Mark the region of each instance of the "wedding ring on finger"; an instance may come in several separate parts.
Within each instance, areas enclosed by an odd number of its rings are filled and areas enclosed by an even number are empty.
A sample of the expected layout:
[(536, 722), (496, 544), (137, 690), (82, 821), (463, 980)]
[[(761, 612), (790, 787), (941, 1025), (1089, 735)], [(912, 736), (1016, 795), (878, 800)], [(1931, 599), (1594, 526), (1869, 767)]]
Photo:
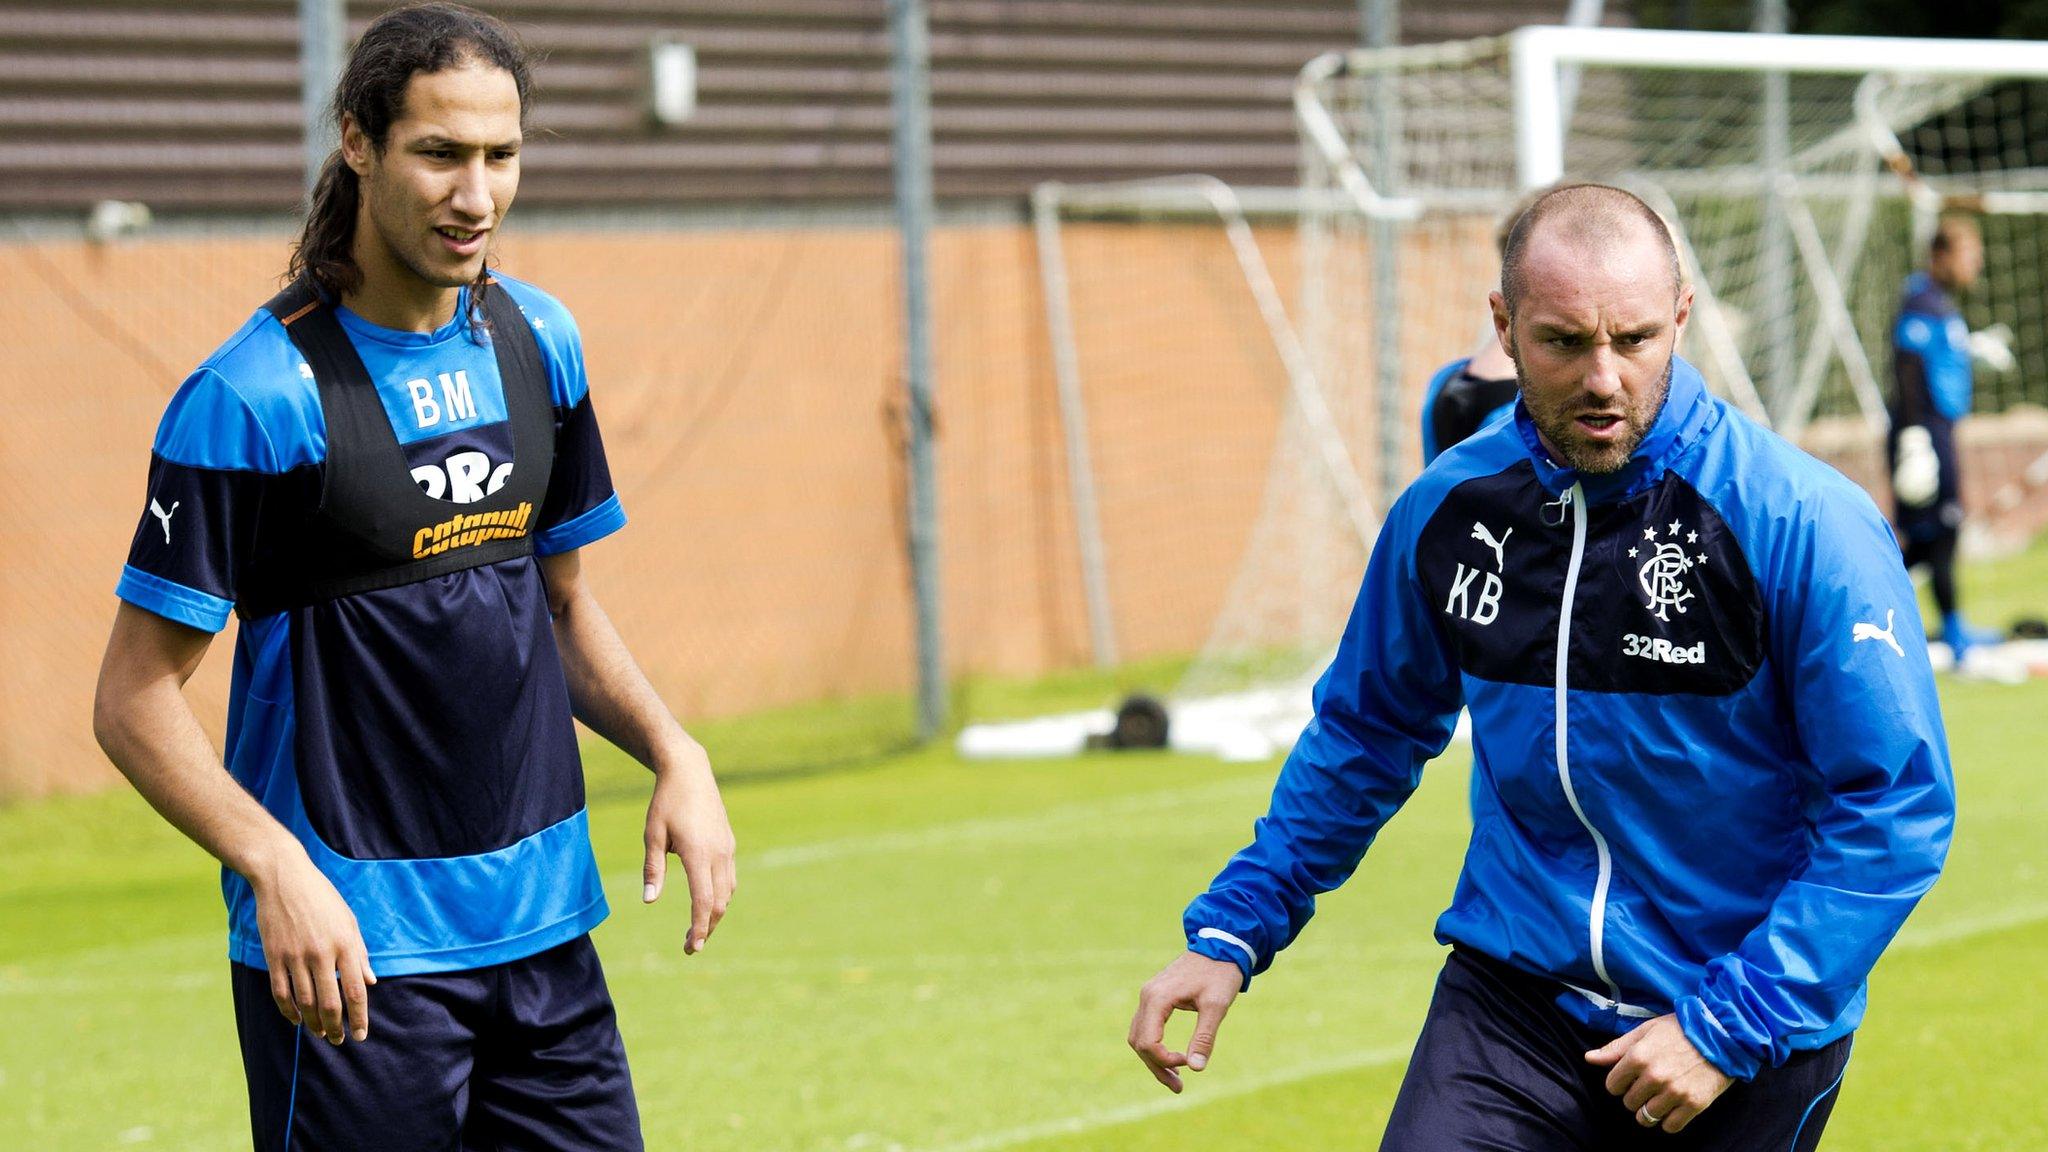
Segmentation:
[(1637, 1119), (1639, 1124), (1647, 1128), (1655, 1128), (1661, 1125), (1663, 1118), (1653, 1115), (1649, 1110), (1648, 1105), (1644, 1105), (1637, 1113)]

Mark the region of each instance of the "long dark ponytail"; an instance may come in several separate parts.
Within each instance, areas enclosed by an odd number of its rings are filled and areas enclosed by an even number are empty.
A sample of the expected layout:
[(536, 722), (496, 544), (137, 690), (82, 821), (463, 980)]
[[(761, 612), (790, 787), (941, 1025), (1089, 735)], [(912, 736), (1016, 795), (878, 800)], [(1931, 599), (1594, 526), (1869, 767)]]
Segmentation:
[[(355, 45), (335, 89), (328, 115), (338, 130), (345, 115), (361, 129), (381, 155), (393, 123), (403, 114), (406, 85), (415, 74), (436, 72), (472, 61), (502, 69), (514, 77), (523, 125), (531, 105), (531, 55), (510, 28), (492, 16), (458, 4), (438, 2), (396, 8), (375, 20)], [(328, 297), (336, 299), (361, 287), (363, 275), (351, 252), (360, 205), (359, 178), (336, 148), (326, 159), (310, 197), (306, 218), (284, 274), (287, 281), (308, 275)], [(470, 288), (470, 317), (479, 320), (489, 272), (485, 267)]]

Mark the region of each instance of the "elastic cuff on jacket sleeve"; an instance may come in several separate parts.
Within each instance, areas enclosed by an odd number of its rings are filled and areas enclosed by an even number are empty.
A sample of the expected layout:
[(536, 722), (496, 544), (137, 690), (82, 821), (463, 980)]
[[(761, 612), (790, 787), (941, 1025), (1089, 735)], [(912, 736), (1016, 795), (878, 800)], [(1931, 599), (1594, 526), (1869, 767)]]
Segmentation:
[(1218, 929), (1205, 927), (1190, 933), (1188, 939), (1188, 950), (1214, 960), (1233, 963), (1239, 968), (1242, 978), (1240, 992), (1248, 991), (1256, 961), (1256, 952), (1239, 937)]
[(1741, 1081), (1750, 1081), (1763, 1066), (1761, 1060), (1738, 1043), (1699, 996), (1689, 996), (1677, 1001), (1676, 1013), (1681, 1027), (1687, 1038), (1706, 1060), (1727, 1075)]

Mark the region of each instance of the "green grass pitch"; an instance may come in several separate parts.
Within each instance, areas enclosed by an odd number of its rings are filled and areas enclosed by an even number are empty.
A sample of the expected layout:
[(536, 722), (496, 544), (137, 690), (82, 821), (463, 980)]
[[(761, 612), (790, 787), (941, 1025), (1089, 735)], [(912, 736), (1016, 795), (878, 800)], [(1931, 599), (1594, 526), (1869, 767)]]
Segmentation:
[[(1465, 836), (1463, 753), (1438, 763), (1347, 888), (1327, 899), (1306, 935), (1229, 1015), (1214, 1063), (1178, 1098), (1159, 1090), (1122, 1043), (1138, 985), (1178, 950), (1178, 910), (1245, 838), (1275, 769), (1133, 754), (1020, 765), (962, 764), (942, 749), (892, 756), (826, 774), (779, 773), (731, 783), (728, 798), (742, 842), (742, 893), (705, 956), (682, 956), (686, 909), (680, 884), (654, 909), (638, 904), (638, 844), (645, 780), (607, 749), (591, 751), (593, 826), (615, 913), (597, 934), (621, 1014), (651, 1149), (845, 1152), (1025, 1150), (1374, 1147), (1441, 957), (1429, 927), (1449, 896)], [(35, 1151), (246, 1148), (247, 1128), (227, 991), (223, 922), (214, 866), (126, 792), (0, 809), (0, 1146)], [(1947, 680), (1943, 685), (1963, 812), (1948, 872), (1875, 973), (1871, 1007), (1826, 1144), (1831, 1150), (2015, 1149), (2048, 1147), (2048, 1117), (2037, 1088), (2048, 1071), (2048, 878), (2047, 681), (2016, 688)], [(1968, 574), (1983, 622), (2035, 607), (2048, 585), (2048, 548)], [(808, 725), (801, 713), (707, 728), (712, 749), (770, 745), (862, 711)]]

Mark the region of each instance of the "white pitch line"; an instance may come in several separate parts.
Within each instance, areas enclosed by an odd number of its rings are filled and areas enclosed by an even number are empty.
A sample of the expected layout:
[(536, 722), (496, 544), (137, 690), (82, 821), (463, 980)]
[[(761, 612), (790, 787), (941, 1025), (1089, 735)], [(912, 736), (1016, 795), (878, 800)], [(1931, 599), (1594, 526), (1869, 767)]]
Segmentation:
[[(1203, 1091), (1196, 1074), (1192, 1091), (1142, 1103), (1081, 1113), (1073, 1116), (1008, 1129), (929, 1149), (923, 1152), (989, 1152), (1054, 1137), (1081, 1133), (1193, 1108), (1316, 1077), (1393, 1063), (1409, 1056), (1409, 1046), (1361, 1051), (1315, 1064), (1246, 1077), (1219, 1088)], [(1910, 950), (1932, 947), (2031, 925), (2048, 918), (2048, 904), (2034, 904), (1977, 917), (1969, 917), (1902, 933), (1894, 947)]]
[[(916, 851), (959, 844), (983, 845), (1072, 832), (1076, 825), (1091, 821), (1126, 819), (1205, 804), (1266, 794), (1272, 787), (1270, 778), (1262, 776), (1099, 801), (1061, 806), (1028, 815), (966, 819), (913, 830), (842, 838), (741, 853), (738, 862), (745, 873), (833, 862), (850, 857)], [(638, 872), (607, 875), (606, 886), (636, 887), (640, 881)]]
[[(134, 969), (137, 959), (160, 953), (189, 951), (196, 945), (211, 945), (219, 938), (215, 933), (177, 935), (144, 942), (104, 946), (59, 958), (69, 971), (63, 975), (29, 974), (21, 970), (39, 962), (22, 960), (0, 968), (0, 997), (92, 994), (114, 982), (77, 974), (77, 967), (98, 964)], [(1040, 967), (1118, 966), (1157, 959), (1153, 951), (1103, 949), (1059, 951), (1018, 955), (939, 954), (898, 961), (892, 966), (923, 973), (1014, 968), (1022, 964)], [(1891, 945), (1893, 950), (1915, 951), (2030, 926), (2048, 919), (2048, 903), (2037, 903), (1925, 925), (1910, 924)], [(827, 975), (841, 967), (867, 967), (878, 971), (891, 965), (846, 956), (815, 961), (727, 961), (721, 970), (737, 975)], [(187, 991), (217, 984), (220, 975), (211, 962), (203, 973), (165, 973), (145, 963), (146, 977), (126, 970), (117, 982), (158, 991)], [(1395, 959), (1406, 961), (1442, 951), (1419, 943), (1415, 948), (1377, 948), (1361, 954), (1314, 952), (1314, 961), (1350, 966)], [(630, 961), (620, 958), (621, 974), (646, 971), (648, 966), (627, 967)]]
[(1911, 950), (1940, 946), (1971, 938), (2029, 926), (2048, 918), (2048, 903), (2036, 903), (1998, 910), (1984, 915), (1963, 917), (1921, 925), (1910, 925), (1902, 931), (1892, 947)]
[(0, 983), (4, 983), (7, 971), (42, 963), (60, 964), (68, 970), (92, 967), (119, 968), (124, 978), (138, 966), (149, 967), (152, 959), (159, 956), (182, 958), (189, 953), (201, 953), (225, 963), (228, 959), (226, 923), (224, 916), (219, 924), (206, 930), (186, 931), (112, 944), (95, 945), (84, 949), (44, 956), (27, 957), (0, 966)]
[(1410, 1055), (1412, 1044), (1358, 1051), (1315, 1063), (1245, 1077), (1214, 1087), (1200, 1083), (1201, 1074), (1189, 1074), (1190, 1090), (1178, 1095), (1166, 1095), (1141, 1103), (1085, 1112), (1064, 1118), (1020, 1126), (929, 1149), (923, 1152), (988, 1152), (1059, 1136), (1071, 1135), (1199, 1107), (1314, 1078), (1400, 1062)]
[(1070, 831), (1076, 823), (1141, 816), (1271, 790), (1270, 779), (1235, 780), (1209, 785), (1056, 807), (1045, 811), (1019, 816), (968, 819), (915, 830), (852, 837), (766, 850), (747, 859), (753, 869), (798, 866), (841, 859), (847, 856), (918, 850), (963, 842), (980, 843), (1028, 838), (1045, 833)]
[[(847, 954), (801, 958), (771, 957), (734, 959), (728, 955), (719, 962), (718, 973), (727, 976), (798, 977), (829, 981), (849, 972), (863, 972), (877, 980), (982, 972), (1014, 973), (1020, 970), (1110, 968), (1137, 970), (1138, 975), (1155, 970), (1162, 955), (1157, 947), (1120, 949), (1041, 950), (997, 953), (919, 953), (908, 957), (884, 958)], [(1440, 965), (1444, 950), (1421, 936), (1411, 945), (1363, 948), (1320, 948), (1289, 959), (1290, 970), (1313, 971), (1332, 968), (1342, 975), (1380, 965)], [(690, 965), (675, 950), (613, 956), (607, 962), (607, 972), (614, 983), (633, 976), (668, 977)]]
[(11, 977), (0, 973), (0, 997), (53, 997), (78, 998), (104, 996), (117, 987), (124, 992), (181, 993), (208, 991), (227, 982), (225, 974), (210, 969), (206, 973), (135, 974), (120, 980), (96, 980), (85, 977)]

